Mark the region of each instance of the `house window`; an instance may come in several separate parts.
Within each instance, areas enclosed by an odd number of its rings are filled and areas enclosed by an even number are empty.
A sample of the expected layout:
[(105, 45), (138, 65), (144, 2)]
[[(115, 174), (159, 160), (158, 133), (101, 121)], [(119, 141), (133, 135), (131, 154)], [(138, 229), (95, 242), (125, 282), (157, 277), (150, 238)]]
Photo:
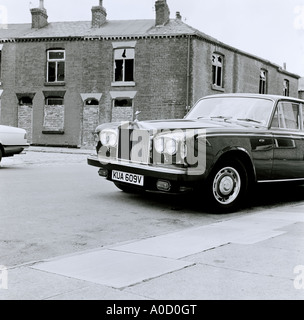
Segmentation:
[(133, 82), (134, 80), (134, 64), (135, 50), (132, 48), (120, 48), (114, 50), (114, 81), (117, 82)]
[(64, 96), (65, 92), (43, 92), (45, 96), (44, 116), (43, 123), (43, 127), (42, 134), (64, 134), (65, 110), (64, 101)]
[(88, 99), (85, 101), (85, 105), (90, 106), (95, 105), (95, 106), (99, 105), (99, 101), (96, 99)]
[(117, 98), (113, 100), (113, 106), (116, 107), (133, 107), (133, 100), (128, 98)]
[(64, 103), (63, 98), (59, 97), (50, 97), (46, 99), (46, 105), (49, 106), (60, 106), (64, 105)]
[(65, 79), (65, 50), (51, 50), (47, 51), (47, 82), (63, 82)]
[(288, 80), (284, 80), (283, 85), (283, 95), (285, 96), (289, 96), (289, 82)]
[(265, 70), (261, 70), (260, 75), (259, 92), (261, 94), (266, 94), (267, 92), (267, 71)]
[(31, 106), (33, 103), (33, 99), (31, 97), (27, 96), (24, 96), (20, 98), (19, 101), (19, 106)]
[(128, 121), (132, 121), (134, 117), (133, 113), (134, 109), (134, 100), (137, 93), (137, 91), (110, 91), (110, 93), (112, 100), (112, 122)]
[(223, 67), (224, 59), (222, 55), (217, 54), (213, 54), (212, 57), (212, 82), (213, 86), (221, 88), (223, 87)]

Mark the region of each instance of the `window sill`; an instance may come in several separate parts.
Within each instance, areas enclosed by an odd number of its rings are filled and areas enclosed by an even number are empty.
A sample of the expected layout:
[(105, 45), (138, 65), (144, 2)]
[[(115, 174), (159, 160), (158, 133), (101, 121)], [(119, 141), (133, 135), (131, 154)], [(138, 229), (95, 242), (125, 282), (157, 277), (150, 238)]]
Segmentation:
[(65, 82), (46, 82), (45, 81), (44, 86), (65, 86)]
[(62, 135), (64, 134), (64, 130), (42, 130), (42, 133), (45, 134), (53, 134), (53, 135), (55, 134)]
[(217, 85), (212, 84), (211, 86), (212, 90), (223, 92), (225, 92), (225, 88), (217, 86)]
[(133, 81), (127, 82), (120, 81), (118, 82), (112, 82), (111, 85), (113, 87), (133, 87), (137, 84)]

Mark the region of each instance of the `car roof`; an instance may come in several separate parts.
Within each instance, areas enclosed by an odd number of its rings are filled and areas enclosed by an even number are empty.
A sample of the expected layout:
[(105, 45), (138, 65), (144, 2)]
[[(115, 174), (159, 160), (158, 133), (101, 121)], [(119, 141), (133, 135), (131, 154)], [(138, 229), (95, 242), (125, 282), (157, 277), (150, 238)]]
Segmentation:
[(284, 99), (285, 100), (291, 100), (297, 102), (304, 103), (304, 100), (302, 100), (298, 98), (280, 95), (265, 94), (247, 93), (230, 93), (228, 94), (221, 94), (209, 95), (202, 98), (203, 99), (207, 98), (224, 97), (240, 97), (257, 98), (272, 99), (270, 100), (276, 101)]

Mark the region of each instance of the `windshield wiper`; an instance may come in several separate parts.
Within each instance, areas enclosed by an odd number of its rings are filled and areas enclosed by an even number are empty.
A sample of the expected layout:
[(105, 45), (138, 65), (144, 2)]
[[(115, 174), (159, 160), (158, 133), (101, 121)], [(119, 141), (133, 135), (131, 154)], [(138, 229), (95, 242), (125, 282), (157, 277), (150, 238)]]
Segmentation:
[(252, 122), (261, 124), (263, 122), (259, 121), (253, 119), (247, 118), (241, 118), (236, 120), (241, 121)]
[(217, 119), (223, 119), (225, 121), (231, 119), (232, 119), (232, 117), (222, 116), (217, 116), (205, 117), (201, 116), (203, 117), (199, 117), (196, 119), (212, 119), (210, 120)]
[(233, 117), (221, 116), (213, 116), (209, 118), (214, 119), (222, 119), (227, 120), (232, 118)]

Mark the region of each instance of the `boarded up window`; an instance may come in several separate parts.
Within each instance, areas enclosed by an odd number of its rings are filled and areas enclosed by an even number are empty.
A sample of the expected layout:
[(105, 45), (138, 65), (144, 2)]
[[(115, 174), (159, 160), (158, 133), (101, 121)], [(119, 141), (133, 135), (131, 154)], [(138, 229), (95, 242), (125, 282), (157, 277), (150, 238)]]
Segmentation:
[(20, 94), (16, 94), (19, 100), (18, 107), (18, 127), (21, 128), (25, 129), (27, 132), (27, 138), (29, 143), (32, 143), (32, 134), (33, 126), (32, 128), (33, 108), (33, 99), (34, 93), (29, 96), (26, 95), (24, 96)]
[(41, 131), (45, 134), (63, 134), (64, 132), (64, 116), (65, 110), (64, 103), (64, 99), (60, 97), (49, 97), (46, 99), (46, 103), (44, 107), (44, 116), (43, 131)]

